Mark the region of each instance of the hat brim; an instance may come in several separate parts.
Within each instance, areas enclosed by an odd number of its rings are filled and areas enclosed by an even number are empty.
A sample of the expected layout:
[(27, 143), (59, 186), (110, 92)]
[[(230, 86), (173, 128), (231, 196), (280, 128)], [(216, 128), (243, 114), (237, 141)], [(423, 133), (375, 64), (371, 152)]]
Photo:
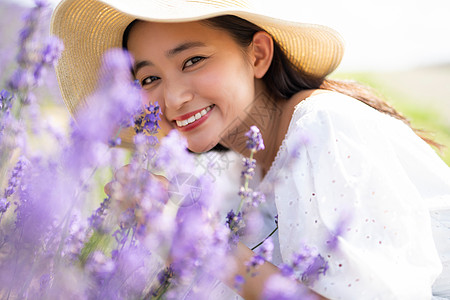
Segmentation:
[[(247, 20), (259, 26), (268, 32), (281, 47), (294, 66), (305, 75), (317, 78), (323, 78), (337, 68), (343, 56), (344, 50), (344, 44), (342, 38), (335, 30), (321, 25), (301, 23), (282, 20), (255, 13), (237, 3), (229, 6), (229, 1), (171, 1), (159, 1), (137, 0), (132, 1), (116, 0), (110, 0), (106, 3), (98, 0), (63, 0), (56, 8), (52, 16), (50, 32), (61, 39), (65, 46), (63, 53), (56, 66), (56, 73), (63, 98), (70, 112), (74, 117), (81, 107), (87, 105), (86, 101), (88, 97), (96, 88), (103, 54), (109, 49), (122, 46), (123, 33), (128, 24), (136, 19), (158, 22), (181, 22), (196, 21), (222, 15), (233, 15)], [(122, 133), (123, 143), (127, 146), (132, 145), (133, 130)]]

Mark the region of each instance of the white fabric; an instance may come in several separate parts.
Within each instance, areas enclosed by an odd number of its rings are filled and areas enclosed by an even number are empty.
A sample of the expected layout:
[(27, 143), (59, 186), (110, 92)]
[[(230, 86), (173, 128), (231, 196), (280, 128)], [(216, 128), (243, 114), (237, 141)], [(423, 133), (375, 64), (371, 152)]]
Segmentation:
[[(380, 113), (359, 101), (337, 93), (323, 93), (305, 100), (297, 106), (284, 142), (271, 168), (261, 185), (274, 182), (273, 191), (278, 212), (280, 248), (284, 260), (289, 260), (302, 244), (317, 247), (322, 255), (328, 259), (330, 270), (314, 284), (313, 289), (326, 297), (333, 299), (426, 299), (432, 297), (431, 286), (441, 271), (441, 264), (433, 241), (428, 205), (440, 201), (436, 208), (438, 213), (450, 208), (450, 169), (429, 146), (413, 133), (411, 129), (400, 121)], [(338, 240), (337, 251), (329, 251), (326, 241), (345, 216), (344, 230)], [(448, 241), (450, 234), (448, 223), (450, 218), (448, 213), (439, 215), (447, 226), (437, 238)], [(448, 260), (449, 247), (443, 255)], [(443, 290), (444, 284), (435, 288)]]
[[(279, 224), (277, 250), (281, 252), (282, 261), (288, 262), (296, 251), (303, 245), (316, 247), (329, 264), (329, 270), (311, 288), (329, 299), (430, 299), (434, 295), (450, 299), (450, 169), (427, 144), (402, 122), (379, 112), (359, 101), (344, 95), (330, 92), (313, 96), (297, 105), (284, 141), (271, 168), (258, 187), (266, 193), (269, 214), (278, 215)], [(344, 224), (335, 250), (330, 250), (327, 243), (339, 224)], [(276, 203), (276, 209), (271, 204)]]

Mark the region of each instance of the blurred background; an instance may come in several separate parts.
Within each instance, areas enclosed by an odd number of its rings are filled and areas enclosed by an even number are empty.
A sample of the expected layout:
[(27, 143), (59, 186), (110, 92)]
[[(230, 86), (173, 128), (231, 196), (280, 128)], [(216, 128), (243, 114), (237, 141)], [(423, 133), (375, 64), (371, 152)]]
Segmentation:
[[(323, 24), (331, 27), (340, 32), (346, 42), (346, 53), (340, 66), (332, 76), (334, 78), (353, 79), (374, 87), (390, 103), (410, 119), (413, 127), (425, 130), (437, 142), (444, 145), (439, 153), (450, 166), (450, 2), (446, 0), (380, 0), (376, 1), (352, 0), (321, 0), (309, 1), (287, 0), (249, 0), (260, 12), (268, 12), (272, 15), (302, 22)], [(33, 5), (33, 0), (0, 0), (0, 24), (2, 41), (0, 45), (0, 77), (4, 77), (14, 58), (16, 49), (17, 35), (21, 25), (21, 17), (26, 9)], [(55, 118), (63, 123), (68, 117), (61, 101), (55, 105), (48, 105), (49, 118)], [(48, 91), (60, 99), (55, 82), (51, 83)], [(57, 6), (58, 0), (49, 0), (53, 6)]]

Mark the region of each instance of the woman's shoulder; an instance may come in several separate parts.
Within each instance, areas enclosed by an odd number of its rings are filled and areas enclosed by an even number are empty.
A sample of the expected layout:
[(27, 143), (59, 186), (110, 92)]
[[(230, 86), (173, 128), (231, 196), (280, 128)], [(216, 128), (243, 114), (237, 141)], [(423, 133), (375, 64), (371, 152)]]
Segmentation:
[(316, 90), (311, 90), (303, 91), (295, 95), (289, 100), (292, 113), (291, 123), (301, 120), (305, 121), (310, 120), (314, 122), (317, 126), (317, 121), (324, 118), (329, 121), (331, 120), (341, 122), (365, 122), (371, 120), (389, 117), (366, 104), (350, 96), (338, 92), (326, 90), (318, 89)]
[(319, 89), (314, 90), (308, 90), (302, 91), (294, 95), (291, 99), (292, 104), (295, 112), (299, 110), (304, 112), (319, 111), (332, 111), (350, 113), (362, 110), (374, 111), (373, 108), (350, 96), (334, 91)]

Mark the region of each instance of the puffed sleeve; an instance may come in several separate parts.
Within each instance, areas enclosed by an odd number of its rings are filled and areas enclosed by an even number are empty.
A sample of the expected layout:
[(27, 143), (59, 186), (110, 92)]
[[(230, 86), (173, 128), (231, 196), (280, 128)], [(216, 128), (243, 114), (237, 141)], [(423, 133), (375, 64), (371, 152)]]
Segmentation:
[[(425, 197), (437, 198), (448, 192), (450, 174), (447, 167), (427, 144), (413, 133), (411, 129), (400, 121), (378, 112), (358, 100), (335, 93), (327, 93), (308, 98), (297, 107), (284, 145), (287, 155), (278, 175), (280, 183), (275, 185), (275, 197), (278, 213), (280, 249), (284, 261), (289, 261), (293, 254), (305, 245), (316, 248), (328, 262), (328, 271), (313, 284), (312, 289), (330, 299), (431, 299), (431, 285), (442, 269), (432, 236), (429, 213)], [(422, 179), (432, 184), (432, 188), (417, 185)], [(333, 236), (337, 236), (337, 243), (334, 249), (330, 243)], [(440, 170), (438, 174), (432, 173), (436, 168)]]

